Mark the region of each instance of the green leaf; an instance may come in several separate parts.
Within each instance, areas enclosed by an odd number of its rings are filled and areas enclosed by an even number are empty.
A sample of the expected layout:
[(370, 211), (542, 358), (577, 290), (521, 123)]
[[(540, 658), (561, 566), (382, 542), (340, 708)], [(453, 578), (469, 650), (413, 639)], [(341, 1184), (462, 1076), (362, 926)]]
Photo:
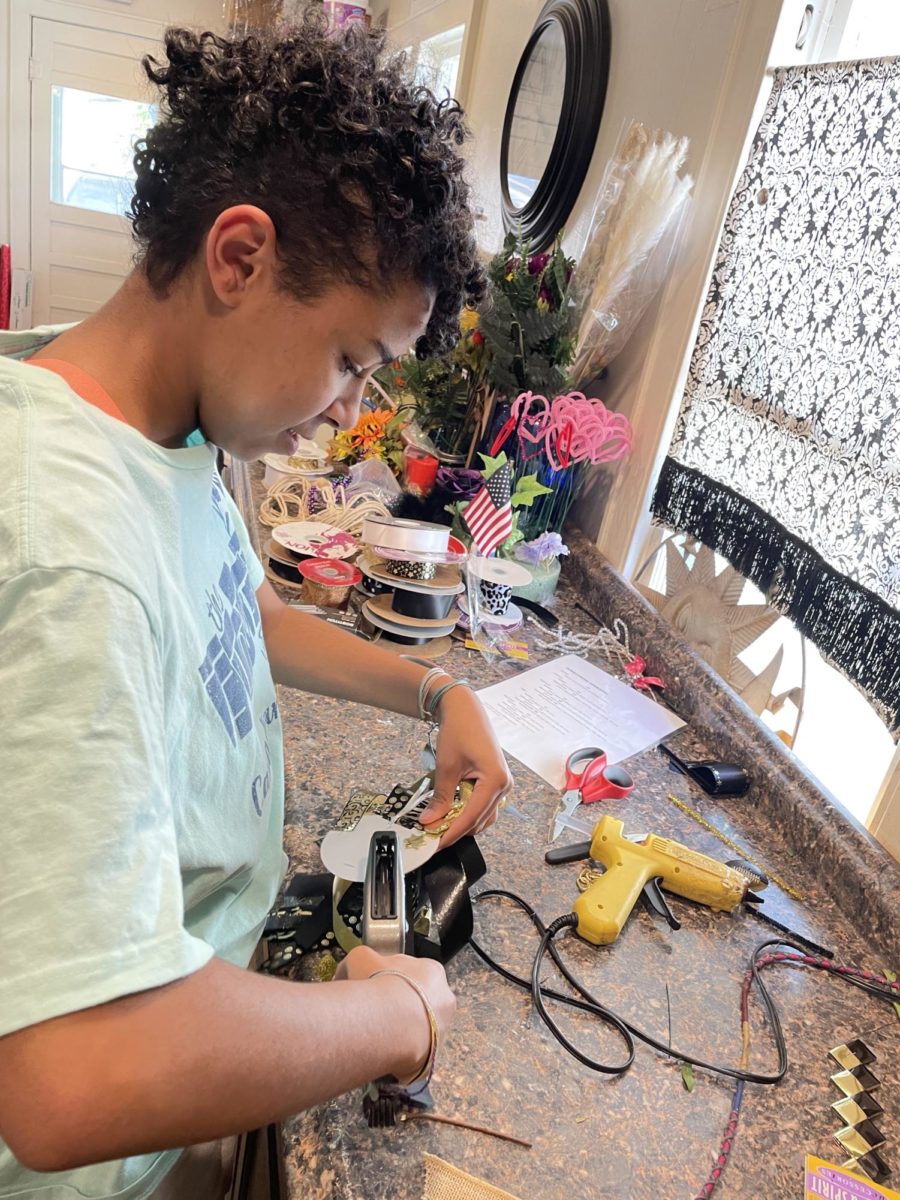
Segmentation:
[(521, 478), (517, 483), (511, 498), (511, 504), (514, 508), (522, 506), (531, 507), (535, 499), (543, 495), (550, 494), (553, 489), (538, 482), (536, 475), (532, 474)]
[(489, 479), (508, 461), (507, 456), (505, 451), (501, 451), (498, 456), (492, 457), (483, 453), (479, 452), (479, 456), (482, 460), (484, 464), (483, 473), (485, 480)]
[(564, 297), (566, 292), (566, 269), (567, 265), (565, 255), (559, 252), (553, 255), (553, 264), (554, 278), (558, 291), (559, 297)]
[(681, 1070), (681, 1076), (683, 1085), (686, 1091), (693, 1092), (695, 1085), (695, 1079), (692, 1066), (688, 1063), (682, 1063)]

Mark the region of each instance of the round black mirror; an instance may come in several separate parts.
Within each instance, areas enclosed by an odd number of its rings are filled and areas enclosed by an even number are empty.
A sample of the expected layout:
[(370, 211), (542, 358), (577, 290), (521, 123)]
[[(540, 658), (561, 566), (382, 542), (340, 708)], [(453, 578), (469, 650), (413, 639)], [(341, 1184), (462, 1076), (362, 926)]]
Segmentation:
[(542, 9), (518, 65), (507, 106), (501, 142), (501, 187), (505, 228), (520, 229), (538, 251), (548, 246), (569, 216), (584, 181), (596, 141), (605, 100), (609, 72), (610, 30), (608, 0), (549, 0)]

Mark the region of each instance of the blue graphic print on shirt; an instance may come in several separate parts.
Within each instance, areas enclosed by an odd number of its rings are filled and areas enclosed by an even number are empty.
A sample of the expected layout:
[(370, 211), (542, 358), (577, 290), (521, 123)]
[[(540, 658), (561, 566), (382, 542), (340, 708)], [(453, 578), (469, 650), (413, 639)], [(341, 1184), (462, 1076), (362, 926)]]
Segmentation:
[(217, 475), (212, 488), (212, 503), (229, 536), (230, 561), (223, 563), (216, 588), (207, 592), (207, 612), (217, 632), (208, 644), (205, 657), (199, 668), (201, 679), (233, 745), (248, 735), (254, 724), (250, 707), (254, 664), (257, 652), (256, 641), (261, 635), (261, 621), (246, 562), (230, 515), (223, 506), (224, 488)]

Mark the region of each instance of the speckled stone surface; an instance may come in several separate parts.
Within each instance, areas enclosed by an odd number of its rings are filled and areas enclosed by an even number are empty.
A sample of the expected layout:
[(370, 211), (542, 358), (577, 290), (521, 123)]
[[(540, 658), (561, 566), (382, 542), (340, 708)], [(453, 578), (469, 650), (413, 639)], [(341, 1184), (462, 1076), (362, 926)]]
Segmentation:
[[(294, 1118), (284, 1129), (290, 1200), (419, 1200), (424, 1183), (423, 1152), (430, 1151), (526, 1200), (693, 1198), (712, 1164), (731, 1105), (732, 1085), (700, 1069), (693, 1093), (685, 1091), (676, 1063), (640, 1044), (633, 1069), (621, 1078), (597, 1075), (566, 1056), (532, 1012), (530, 997), (488, 970), (467, 946), (447, 969), (459, 1001), (458, 1019), (441, 1052), (433, 1086), (438, 1111), (533, 1140), (531, 1151), (474, 1133), (423, 1123), (370, 1131), (361, 1114), (359, 1094), (345, 1097)], [(555, 609), (566, 627), (590, 633), (592, 621), (574, 607), (576, 597), (605, 620), (620, 614), (629, 624), (632, 646), (666, 677), (674, 704), (690, 723), (675, 744), (690, 755), (737, 759), (752, 769), (754, 788), (744, 800), (711, 800), (652, 750), (630, 761), (636, 791), (614, 808), (631, 832), (654, 830), (723, 860), (733, 855), (668, 801), (669, 792), (686, 801), (804, 895), (800, 903), (769, 885), (765, 910), (836, 951), (838, 958), (876, 970), (899, 959), (896, 924), (897, 869), (801, 775), (689, 652), (681, 650), (639, 598), (615, 578), (583, 538), (572, 539), (576, 561), (567, 565)], [(821, 973), (777, 966), (766, 973), (783, 1021), (790, 1063), (787, 1079), (778, 1087), (748, 1085), (731, 1161), (716, 1194), (726, 1200), (799, 1196), (806, 1151), (839, 1162), (845, 1157), (830, 1137), (839, 1124), (829, 1106), (838, 1097), (827, 1049), (859, 1035), (875, 1050), (884, 1117), (877, 1122), (889, 1140), (882, 1154), (900, 1178), (900, 1022), (891, 1008)], [(736, 1064), (740, 1053), (738, 991), (751, 949), (771, 934), (744, 912), (729, 917), (673, 900), (683, 927), (676, 933), (638, 907), (614, 947), (595, 949), (568, 933), (558, 940), (567, 963), (604, 1003), (659, 1039), (668, 1040), (667, 988), (671, 1007), (672, 1045), (714, 1062)], [(353, 786), (411, 781), (416, 775), (423, 728), (414, 721), (343, 702), (281, 691), (287, 774), (285, 843), (292, 872), (321, 870), (317, 846)], [(579, 864), (547, 867), (542, 856), (557, 796), (543, 781), (513, 760), (516, 789), (513, 805), (481, 843), (489, 874), (476, 889), (506, 888), (527, 898), (547, 921), (571, 909)], [(529, 921), (508, 904), (490, 900), (476, 910), (476, 938), (519, 974), (528, 972), (536, 942)], [(586, 1052), (611, 1064), (623, 1060), (623, 1044), (610, 1030), (581, 1014), (568, 1013), (560, 1022)], [(504, 678), (504, 668), (456, 646), (444, 663), (478, 687)], [(775, 1052), (758, 1000), (751, 1001), (753, 1070), (774, 1070)], [(547, 635), (530, 623), (524, 633), (535, 665), (551, 655), (536, 646)], [(237, 471), (234, 492), (250, 518), (256, 497)]]
[[(824, 789), (786, 748), (720, 680), (715, 673), (605, 561), (587, 539), (577, 533), (568, 538), (573, 554), (564, 576), (585, 607), (607, 624), (616, 616), (623, 618), (630, 629), (632, 643), (648, 662), (647, 672), (665, 677), (669, 701), (690, 727), (671, 741), (682, 757), (711, 757), (740, 762), (751, 772), (754, 787), (747, 799), (714, 803), (757, 822), (760, 832), (770, 825), (788, 850), (821, 864), (831, 900), (872, 936), (895, 961), (900, 957), (900, 866), (833, 797), (824, 795)], [(835, 754), (853, 754), (853, 746), (835, 746)]]

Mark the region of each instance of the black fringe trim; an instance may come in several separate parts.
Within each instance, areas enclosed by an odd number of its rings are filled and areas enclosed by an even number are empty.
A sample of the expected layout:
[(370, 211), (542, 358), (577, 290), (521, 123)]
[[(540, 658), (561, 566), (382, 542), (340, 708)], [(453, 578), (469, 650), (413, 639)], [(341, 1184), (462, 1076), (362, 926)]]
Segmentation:
[(655, 519), (675, 530), (691, 534), (725, 558), (765, 593), (769, 602), (790, 618), (798, 630), (865, 694), (896, 740), (900, 737), (900, 614), (874, 593), (837, 572), (823, 558), (758, 507), (734, 491), (667, 456), (650, 506)]

